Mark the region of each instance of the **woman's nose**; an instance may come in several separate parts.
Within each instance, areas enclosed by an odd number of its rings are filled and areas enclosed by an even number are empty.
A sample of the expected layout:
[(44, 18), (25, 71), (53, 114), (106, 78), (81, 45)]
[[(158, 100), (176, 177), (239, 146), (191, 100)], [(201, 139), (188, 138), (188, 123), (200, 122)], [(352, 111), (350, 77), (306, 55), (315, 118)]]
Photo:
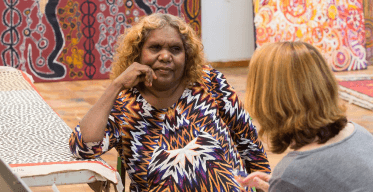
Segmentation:
[(163, 62), (170, 62), (171, 60), (171, 55), (168, 51), (164, 51), (162, 52), (161, 52), (159, 56), (159, 60)]

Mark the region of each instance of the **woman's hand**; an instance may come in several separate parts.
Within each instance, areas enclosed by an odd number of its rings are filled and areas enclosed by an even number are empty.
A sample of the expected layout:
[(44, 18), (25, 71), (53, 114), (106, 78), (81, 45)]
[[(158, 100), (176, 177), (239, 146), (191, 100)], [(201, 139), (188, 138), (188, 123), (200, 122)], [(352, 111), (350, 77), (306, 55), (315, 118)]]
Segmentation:
[(237, 180), (244, 188), (244, 186), (248, 186), (249, 188), (253, 187), (258, 188), (266, 192), (268, 191), (269, 187), (269, 179), (272, 177), (269, 174), (261, 172), (254, 172), (250, 174), (245, 178), (238, 178)]
[(152, 81), (157, 78), (153, 70), (149, 66), (140, 64), (135, 62), (131, 65), (114, 80), (107, 88), (104, 93), (101, 97), (97, 102), (89, 111), (84, 117), (80, 123), (80, 129), (82, 133), (83, 138), (85, 142), (94, 142), (101, 141), (105, 134), (105, 130), (110, 112), (116, 99), (118, 94), (123, 88), (127, 89), (136, 86), (139, 82), (143, 82), (147, 86), (152, 86)]
[(135, 62), (132, 64), (113, 81), (113, 82), (118, 85), (122, 85), (123, 88), (127, 89), (131, 88), (135, 86), (140, 82), (144, 82), (145, 86), (152, 86), (152, 83), (153, 79), (157, 79), (157, 77), (152, 69), (152, 68), (147, 65), (140, 64), (140, 63)]

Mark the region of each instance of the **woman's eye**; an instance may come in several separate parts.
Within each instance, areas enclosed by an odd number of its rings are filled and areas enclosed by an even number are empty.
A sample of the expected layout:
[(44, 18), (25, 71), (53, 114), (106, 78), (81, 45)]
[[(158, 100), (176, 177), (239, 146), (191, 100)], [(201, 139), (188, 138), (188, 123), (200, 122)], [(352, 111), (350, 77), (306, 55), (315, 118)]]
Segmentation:
[(152, 45), (154, 46), (150, 46), (150, 49), (154, 51), (160, 50), (161, 48), (161, 46), (157, 45)]
[(175, 46), (171, 48), (172, 52), (177, 53), (181, 51), (182, 50), (181, 47), (177, 46)]

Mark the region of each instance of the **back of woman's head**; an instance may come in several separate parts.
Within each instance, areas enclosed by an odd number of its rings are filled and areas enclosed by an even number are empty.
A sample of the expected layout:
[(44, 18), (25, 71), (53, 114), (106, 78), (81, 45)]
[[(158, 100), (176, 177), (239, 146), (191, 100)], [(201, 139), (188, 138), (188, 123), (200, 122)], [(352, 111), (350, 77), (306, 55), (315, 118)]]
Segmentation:
[(192, 27), (185, 22), (182, 18), (168, 14), (155, 13), (141, 18), (141, 20), (130, 28), (126, 29), (126, 32), (118, 38), (116, 51), (114, 56), (114, 60), (112, 63), (112, 69), (111, 78), (113, 79), (117, 77), (134, 62), (139, 62), (141, 51), (144, 43), (148, 38), (151, 31), (165, 27), (170, 26), (174, 28), (178, 31), (183, 42), (186, 56), (185, 78), (191, 81), (201, 79), (202, 73), (202, 65), (205, 65), (205, 62), (203, 50), (203, 46), (198, 36)]
[(338, 92), (338, 85), (336, 80), (328, 65), (320, 53), (316, 48), (309, 44), (301, 42), (280, 42), (267, 44), (263, 46), (255, 52), (250, 62), (247, 81), (246, 98), (245, 106), (251, 115), (256, 118), (260, 125), (259, 136), (265, 134), (271, 142), (271, 148), (274, 153), (283, 153), (289, 146), (293, 149), (298, 149), (312, 142), (324, 143), (331, 138), (338, 134), (340, 130), (344, 128), (347, 122), (345, 114), (345, 106), (339, 105)]

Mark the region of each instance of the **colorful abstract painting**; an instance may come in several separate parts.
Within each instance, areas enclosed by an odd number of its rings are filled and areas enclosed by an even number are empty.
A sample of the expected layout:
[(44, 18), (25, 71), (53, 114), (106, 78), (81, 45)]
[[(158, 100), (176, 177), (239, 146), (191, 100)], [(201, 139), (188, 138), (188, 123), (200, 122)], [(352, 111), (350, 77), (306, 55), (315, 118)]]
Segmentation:
[(363, 1), (365, 24), (366, 42), (366, 50), (367, 54), (366, 58), (367, 58), (368, 65), (372, 65), (373, 63), (373, 1), (371, 0), (365, 0)]
[(0, 12), (1, 16), (0, 31), (1, 38), (0, 45), (0, 54), (1, 60), (0, 65), (9, 66), (23, 70), (32, 75), (35, 82), (77, 80), (102, 79), (108, 78), (117, 37), (143, 16), (156, 12), (167, 13), (183, 17), (200, 35), (201, 29), (201, 15), (200, 0), (3, 0), (0, 4)]
[(255, 17), (254, 21), (256, 29), (256, 43), (257, 47), (269, 42), (288, 41), (304, 41), (318, 47), (332, 67), (334, 71), (358, 70), (367, 68), (366, 52), (365, 47), (365, 32), (363, 8), (363, 0), (254, 0), (254, 9)]

